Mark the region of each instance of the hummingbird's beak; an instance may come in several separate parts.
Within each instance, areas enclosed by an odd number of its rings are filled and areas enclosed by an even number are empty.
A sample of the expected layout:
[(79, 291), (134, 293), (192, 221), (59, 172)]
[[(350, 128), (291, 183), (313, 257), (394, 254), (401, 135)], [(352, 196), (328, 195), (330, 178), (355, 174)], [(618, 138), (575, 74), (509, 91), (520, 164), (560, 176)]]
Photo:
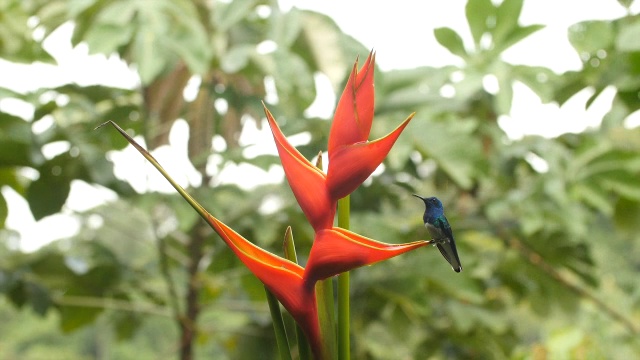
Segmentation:
[(411, 194), (414, 196), (424, 201), (425, 199), (422, 197), (416, 194)]

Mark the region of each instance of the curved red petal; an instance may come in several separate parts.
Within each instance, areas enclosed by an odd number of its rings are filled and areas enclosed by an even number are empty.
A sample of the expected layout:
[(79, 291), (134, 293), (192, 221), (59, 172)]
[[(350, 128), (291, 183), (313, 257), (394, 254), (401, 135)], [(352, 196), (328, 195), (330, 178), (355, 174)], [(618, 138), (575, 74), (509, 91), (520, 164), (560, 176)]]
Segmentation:
[(429, 244), (431, 242), (425, 240), (402, 244), (387, 244), (371, 239), (341, 228), (336, 227), (317, 232), (304, 273), (305, 283), (312, 283), (362, 266), (376, 263)]
[(337, 200), (351, 193), (371, 175), (382, 162), (399, 136), (412, 118), (414, 114), (412, 114), (392, 132), (380, 139), (370, 142), (363, 142), (344, 146), (329, 154), (329, 159), (327, 179), (327, 184), (331, 198)]
[(374, 111), (374, 74), (375, 54), (372, 50), (360, 71), (357, 71), (357, 62), (355, 63), (347, 83), (338, 103), (332, 124), (328, 144), (328, 149), (329, 153), (342, 146), (367, 140), (371, 129)]
[(329, 228), (332, 226), (336, 209), (336, 204), (329, 196), (326, 180), (326, 175), (312, 164), (294, 147), (290, 144), (282, 133), (271, 113), (265, 108), (265, 112), (272, 131), (285, 174), (296, 199), (308, 220), (315, 230)]
[(314, 353), (319, 354), (322, 350), (322, 341), (318, 318), (315, 288), (306, 286), (303, 277), (304, 269), (295, 263), (275, 255), (251, 243), (228, 226), (209, 214), (207, 218), (208, 222), (216, 232), (243, 263), (277, 298), (301, 327), (307, 336), (312, 346)]

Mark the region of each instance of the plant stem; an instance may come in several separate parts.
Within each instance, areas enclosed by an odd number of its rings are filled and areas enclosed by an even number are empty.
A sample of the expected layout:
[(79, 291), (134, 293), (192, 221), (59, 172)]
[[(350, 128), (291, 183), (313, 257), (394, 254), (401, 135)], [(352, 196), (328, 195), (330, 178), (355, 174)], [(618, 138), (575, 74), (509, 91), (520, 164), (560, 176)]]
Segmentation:
[[(344, 272), (338, 276), (338, 359), (345, 360), (350, 359), (350, 276), (349, 272)], [(348, 195), (338, 201), (338, 226), (348, 230), (350, 226), (350, 196)]]
[[(306, 337), (301, 327), (296, 324), (295, 326), (296, 332), (296, 336), (298, 347), (299, 360), (308, 360), (312, 359), (310, 347)], [(298, 264), (297, 254), (294, 241), (292, 234), (292, 230), (289, 225), (286, 230), (283, 245), (284, 254), (285, 258), (297, 264)]]
[(272, 319), (275, 334), (279, 352), (281, 360), (290, 360), (292, 359), (288, 340), (286, 334), (284, 323), (279, 303), (277, 299), (265, 286), (265, 290)]
[(317, 300), (318, 312), (318, 319), (321, 329), (323, 341), (323, 349), (324, 353), (322, 359), (332, 360), (336, 359), (338, 349), (336, 334), (337, 327), (335, 313), (335, 304), (332, 278), (328, 278), (317, 282), (315, 288)]

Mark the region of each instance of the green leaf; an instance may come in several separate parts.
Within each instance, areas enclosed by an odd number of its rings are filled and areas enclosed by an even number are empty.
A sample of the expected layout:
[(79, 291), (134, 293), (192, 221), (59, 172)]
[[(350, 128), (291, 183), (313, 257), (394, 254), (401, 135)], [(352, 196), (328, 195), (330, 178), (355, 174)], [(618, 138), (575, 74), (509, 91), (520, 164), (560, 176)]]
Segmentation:
[(218, 31), (225, 32), (242, 20), (247, 18), (247, 16), (254, 8), (258, 2), (257, 0), (235, 0), (223, 5), (222, 2), (219, 10), (213, 12), (215, 16), (215, 20), (214, 24), (216, 25)]
[(610, 21), (586, 21), (571, 26), (569, 29), (569, 40), (578, 53), (586, 52), (590, 54), (602, 49), (606, 49), (610, 48), (614, 40), (614, 31)]
[(35, 219), (38, 220), (46, 216), (59, 212), (66, 201), (70, 191), (70, 183), (73, 178), (85, 178), (84, 168), (67, 153), (57, 156), (40, 167), (38, 169), (40, 175), (38, 179), (31, 183), (27, 191), (26, 198), (28, 202)]
[(503, 49), (510, 47), (503, 44), (507, 38), (511, 37), (511, 33), (518, 28), (518, 20), (522, 11), (523, 0), (503, 0), (496, 10), (496, 25), (492, 33), (494, 46)]
[(517, 27), (506, 36), (500, 43), (496, 43), (496, 52), (500, 53), (532, 34), (544, 28), (544, 25), (531, 25), (529, 26), (521, 27)]
[(84, 38), (92, 54), (111, 54), (117, 51), (121, 47), (127, 45), (132, 39), (134, 28), (130, 25), (102, 23), (98, 23), (91, 27), (87, 32)]
[(615, 214), (614, 218), (616, 226), (625, 231), (629, 233), (637, 233), (640, 229), (640, 204), (636, 201), (632, 201), (626, 198), (622, 198), (617, 201), (615, 208)]
[(513, 90), (510, 78), (504, 76), (499, 78), (499, 90), (496, 96), (496, 109), (499, 114), (508, 114), (510, 113), (513, 95)]
[(491, 0), (469, 0), (465, 8), (466, 17), (475, 43), (477, 48), (480, 43), (483, 34), (489, 30), (487, 25), (490, 17), (495, 15), (495, 8)]
[(301, 11), (301, 37), (306, 41), (294, 44), (293, 50), (302, 57), (309, 63), (314, 63), (316, 68), (328, 76), (335, 92), (341, 91), (340, 87), (353, 60), (348, 57), (344, 48), (343, 40), (344, 36), (334, 20), (324, 14), (308, 11)]
[(30, 124), (19, 117), (5, 113), (0, 112), (0, 166), (31, 166), (33, 155), (38, 155), (32, 153), (32, 136)]
[(604, 214), (613, 214), (613, 207), (606, 191), (605, 191), (599, 186), (591, 184), (579, 183), (574, 186), (571, 189), (572, 196), (595, 208)]
[(76, 306), (59, 306), (60, 320), (60, 327), (63, 332), (68, 333), (77, 330), (82, 327), (93, 323), (98, 316), (103, 310), (102, 308), (92, 308)]
[(232, 74), (236, 73), (240, 71), (246, 67), (251, 59), (251, 57), (256, 55), (256, 50), (254, 45), (250, 44), (240, 44), (230, 48), (229, 51), (225, 52), (221, 57), (220, 62), (220, 66), (223, 71), (227, 73)]
[(28, 6), (24, 6), (22, 1), (0, 1), (0, 53), (3, 59), (10, 61), (24, 63), (30, 63), (38, 61), (49, 63), (55, 63), (54, 59), (46, 52), (39, 41), (34, 40), (34, 29), (27, 24), (30, 17), (35, 15), (29, 13)]
[(165, 67), (168, 61), (166, 52), (162, 51), (162, 47), (158, 44), (159, 40), (157, 34), (146, 26), (145, 29), (137, 32), (134, 38), (133, 51), (134, 57), (138, 66), (138, 70), (141, 80), (144, 85), (150, 84), (162, 71)]
[(540, 97), (543, 102), (549, 102), (553, 100), (554, 86), (556, 83), (557, 76), (554, 72), (547, 68), (541, 67), (534, 67), (519, 65), (511, 66), (511, 73), (514, 78), (520, 81), (536, 93), (536, 95)]
[(279, 98), (289, 100), (279, 106), (291, 117), (297, 116), (313, 102), (316, 96), (315, 85), (315, 80), (312, 73), (306, 63), (298, 55), (287, 50), (278, 48), (275, 52), (260, 57), (260, 63), (265, 68), (265, 72), (273, 74)]
[(302, 27), (302, 17), (300, 11), (293, 7), (289, 12), (284, 13), (276, 12), (270, 19), (269, 34), (269, 38), (275, 41), (278, 46), (289, 48), (299, 35)]
[(618, 0), (619, 3), (626, 8), (629, 9), (632, 5), (634, 1), (635, 0)]
[(638, 40), (640, 37), (640, 21), (636, 21), (630, 24), (622, 23), (621, 25), (621, 29), (620, 29), (615, 41), (616, 47), (619, 51), (629, 52), (638, 51), (640, 50), (640, 44)]
[(465, 49), (462, 38), (452, 29), (447, 27), (442, 27), (434, 30), (434, 34), (438, 43), (439, 43), (446, 48), (453, 54), (464, 58), (468, 55)]
[(611, 191), (619, 194), (631, 200), (638, 201), (640, 202), (640, 183), (636, 174), (622, 171), (617, 171), (607, 176), (601, 181), (603, 186)]
[(424, 121), (415, 123), (425, 123), (423, 127), (418, 129), (415, 134), (421, 134), (415, 138), (417, 148), (436, 161), (439, 167), (451, 177), (453, 181), (463, 188), (468, 189), (473, 185), (473, 180), (477, 175), (480, 169), (482, 148), (478, 138), (472, 134), (476, 126), (475, 121), (469, 121), (457, 120), (455, 127), (445, 124), (437, 122), (428, 122)]

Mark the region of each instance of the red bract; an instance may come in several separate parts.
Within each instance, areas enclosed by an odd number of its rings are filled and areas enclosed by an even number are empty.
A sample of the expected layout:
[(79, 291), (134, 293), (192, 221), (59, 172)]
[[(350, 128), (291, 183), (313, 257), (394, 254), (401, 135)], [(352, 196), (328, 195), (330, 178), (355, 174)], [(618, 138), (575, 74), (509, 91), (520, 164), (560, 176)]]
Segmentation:
[(276, 297), (292, 316), (304, 331), (311, 343), (313, 349), (316, 354), (320, 354), (321, 344), (321, 336), (319, 327), (315, 292), (313, 287), (304, 287), (304, 269), (295, 263), (275, 255), (257, 246), (250, 242), (213, 216), (207, 213), (206, 220), (216, 232), (243, 263)]
[(265, 107), (265, 113), (272, 131), (284, 171), (296, 199), (312, 227), (316, 230), (332, 227), (336, 206), (336, 200), (330, 198), (328, 191), (326, 175), (311, 163), (288, 142), (278, 126), (269, 110)]
[(371, 129), (374, 112), (374, 75), (375, 53), (371, 52), (362, 68), (358, 73), (357, 64), (357, 60), (354, 65), (346, 86), (338, 103), (330, 132), (328, 144), (328, 149), (329, 153), (341, 146), (361, 142), (367, 140)]
[(329, 162), (327, 180), (327, 186), (329, 194), (332, 199), (339, 199), (348, 195), (352, 192), (369, 177), (382, 162), (401, 133), (412, 118), (413, 113), (391, 133), (380, 139), (370, 142), (365, 141), (341, 146), (329, 152)]
[(320, 230), (316, 235), (304, 273), (305, 283), (315, 282), (353, 269), (362, 266), (376, 263), (429, 244), (429, 241), (419, 241), (402, 244), (385, 244), (341, 228), (335, 227), (331, 229)]

